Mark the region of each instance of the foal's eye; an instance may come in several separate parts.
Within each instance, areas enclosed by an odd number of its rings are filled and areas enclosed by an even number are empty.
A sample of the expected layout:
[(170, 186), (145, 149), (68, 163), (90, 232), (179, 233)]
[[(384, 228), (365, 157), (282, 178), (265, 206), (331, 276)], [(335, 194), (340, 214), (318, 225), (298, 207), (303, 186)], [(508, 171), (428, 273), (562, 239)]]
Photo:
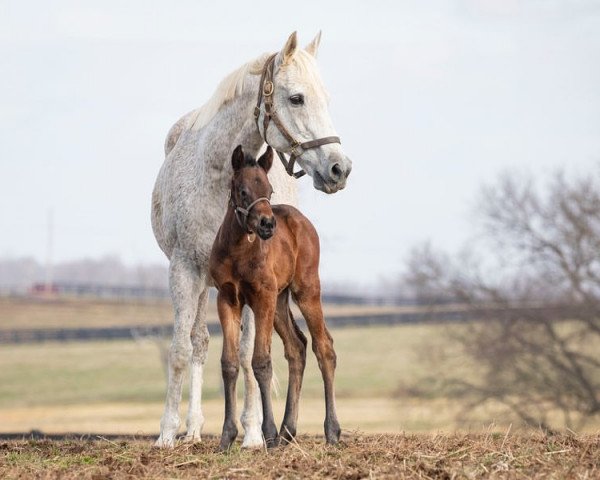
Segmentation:
[(247, 196), (247, 192), (245, 190), (241, 190), (240, 194), (242, 198), (245, 198)]
[(289, 97), (290, 102), (294, 105), (303, 105), (304, 103), (304, 96), (301, 94), (296, 94)]

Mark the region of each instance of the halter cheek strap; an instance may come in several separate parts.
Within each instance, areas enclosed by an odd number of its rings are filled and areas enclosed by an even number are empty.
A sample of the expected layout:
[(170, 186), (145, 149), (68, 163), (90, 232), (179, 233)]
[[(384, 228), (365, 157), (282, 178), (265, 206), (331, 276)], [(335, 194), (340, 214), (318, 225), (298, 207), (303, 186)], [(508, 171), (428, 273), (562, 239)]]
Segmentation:
[(239, 225), (248, 233), (253, 233), (248, 229), (247, 222), (250, 212), (255, 205), (261, 201), (265, 201), (270, 204), (270, 200), (265, 197), (260, 197), (252, 202), (245, 208), (237, 206), (233, 203), (233, 199), (231, 199), (231, 204), (234, 209), (235, 215)]
[(274, 82), (273, 84), (274, 72), (274, 63), (277, 54), (273, 54), (267, 60), (263, 69), (259, 85), (257, 103), (254, 112), (255, 120), (260, 133), (259, 118), (261, 111), (261, 104), (264, 100), (263, 137), (264, 141), (268, 144), (267, 137), (267, 129), (271, 120), (290, 144), (289, 150), (290, 154), (288, 161), (283, 151), (275, 149), (287, 173), (294, 178), (299, 178), (306, 174), (305, 170), (294, 171), (294, 164), (297, 158), (301, 156), (306, 150), (328, 144), (333, 143), (341, 143), (340, 138), (336, 136), (330, 136), (304, 142), (299, 142), (289, 133), (288, 129), (284, 126), (275, 109), (273, 104)]

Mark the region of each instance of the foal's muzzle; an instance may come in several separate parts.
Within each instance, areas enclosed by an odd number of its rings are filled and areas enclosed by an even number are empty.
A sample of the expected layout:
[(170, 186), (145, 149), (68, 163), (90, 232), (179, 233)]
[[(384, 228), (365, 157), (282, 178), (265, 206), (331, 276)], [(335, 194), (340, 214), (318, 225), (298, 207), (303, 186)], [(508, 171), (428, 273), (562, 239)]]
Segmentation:
[(274, 233), (276, 225), (276, 220), (274, 216), (269, 217), (261, 215), (257, 225), (256, 232), (262, 240), (266, 240), (272, 237)]

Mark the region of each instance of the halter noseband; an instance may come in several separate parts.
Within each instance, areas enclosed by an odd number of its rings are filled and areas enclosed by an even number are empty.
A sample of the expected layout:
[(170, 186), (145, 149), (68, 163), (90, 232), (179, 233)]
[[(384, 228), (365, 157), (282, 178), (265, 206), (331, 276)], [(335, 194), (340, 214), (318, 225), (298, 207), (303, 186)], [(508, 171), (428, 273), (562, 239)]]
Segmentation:
[(270, 120), (272, 120), (282, 134), (290, 143), (290, 155), (289, 160), (285, 158), (285, 153), (275, 149), (287, 173), (294, 178), (299, 178), (306, 174), (305, 170), (293, 171), (295, 161), (299, 157), (307, 150), (313, 148), (332, 143), (341, 143), (339, 136), (331, 136), (305, 142), (301, 143), (294, 139), (294, 138), (284, 126), (273, 105), (273, 101), (274, 85), (273, 81), (274, 71), (274, 62), (277, 54), (273, 54), (268, 59), (264, 65), (259, 85), (257, 104), (254, 111), (254, 116), (260, 133), (259, 118), (261, 111), (261, 104), (264, 96), (264, 102), (263, 137), (265, 142), (269, 144), (266, 137)]
[[(248, 228), (247, 223), (248, 217), (252, 208), (258, 203), (262, 201), (265, 201), (270, 204), (270, 200), (265, 197), (260, 197), (249, 204), (247, 208), (240, 207), (235, 205), (233, 198), (230, 199), (230, 205), (234, 208), (235, 216), (237, 220), (239, 225), (248, 233), (252, 233)], [(243, 215), (243, 220), (239, 217)]]

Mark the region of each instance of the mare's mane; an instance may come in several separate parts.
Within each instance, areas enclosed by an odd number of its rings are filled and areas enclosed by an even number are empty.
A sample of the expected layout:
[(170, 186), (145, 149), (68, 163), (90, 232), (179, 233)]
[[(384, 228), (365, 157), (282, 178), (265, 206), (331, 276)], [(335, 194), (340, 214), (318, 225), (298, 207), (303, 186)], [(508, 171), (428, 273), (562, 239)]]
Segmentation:
[[(190, 120), (189, 126), (194, 130), (199, 130), (209, 123), (223, 105), (225, 103), (235, 98), (243, 93), (245, 89), (245, 80), (248, 75), (260, 75), (264, 65), (270, 54), (265, 53), (246, 63), (225, 77), (219, 84), (217, 88), (209, 100), (201, 107), (195, 111)], [(302, 75), (308, 76), (312, 84), (323, 85), (314, 67), (314, 58), (311, 54), (299, 48), (290, 60), (298, 68), (298, 72)]]

